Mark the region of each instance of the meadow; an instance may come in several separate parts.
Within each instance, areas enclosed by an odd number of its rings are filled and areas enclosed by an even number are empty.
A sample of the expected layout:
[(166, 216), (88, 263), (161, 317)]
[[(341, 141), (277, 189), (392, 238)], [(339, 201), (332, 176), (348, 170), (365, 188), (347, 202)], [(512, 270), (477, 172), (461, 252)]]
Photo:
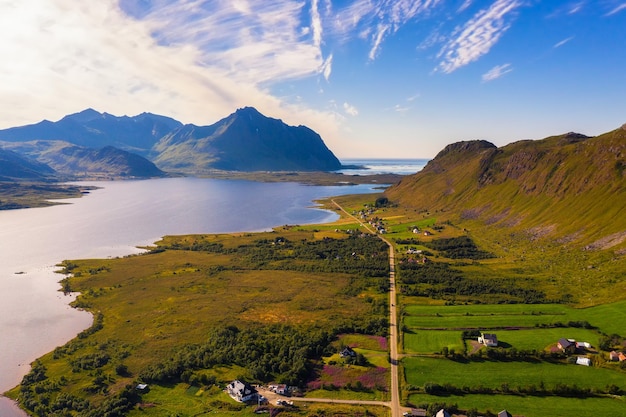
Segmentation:
[[(333, 342), (339, 334), (359, 333), (372, 336), (361, 340), (365, 350), (378, 345), (379, 351), (371, 353), (372, 363), (382, 364), (381, 340), (387, 332), (387, 284), (389, 264), (386, 245), (374, 237), (353, 237), (341, 232), (309, 232), (286, 227), (272, 232), (253, 234), (167, 237), (145, 254), (115, 259), (100, 259), (63, 262), (64, 272), (73, 274), (62, 281), (64, 290), (81, 292), (74, 305), (95, 312), (94, 325), (74, 340), (40, 359), (19, 390), (11, 392), (28, 409), (39, 414), (54, 411), (77, 412), (88, 400), (92, 415), (129, 406), (137, 394), (126, 389), (139, 381), (149, 382), (152, 388), (146, 399), (153, 403), (175, 403), (172, 399), (154, 397), (159, 393), (186, 384), (199, 387), (210, 393), (212, 386), (222, 386), (236, 378), (259, 383), (274, 381), (303, 386), (322, 355), (333, 353)], [(183, 414), (192, 413), (206, 401), (206, 395), (194, 395), (176, 405)], [(376, 383), (367, 388), (374, 392), (385, 387), (379, 382), (388, 378), (388, 369), (370, 365), (379, 375)], [(163, 410), (155, 406), (143, 408), (143, 415), (163, 415)], [(225, 365), (234, 366), (237, 372), (223, 373)], [(118, 393), (124, 398), (112, 405)]]

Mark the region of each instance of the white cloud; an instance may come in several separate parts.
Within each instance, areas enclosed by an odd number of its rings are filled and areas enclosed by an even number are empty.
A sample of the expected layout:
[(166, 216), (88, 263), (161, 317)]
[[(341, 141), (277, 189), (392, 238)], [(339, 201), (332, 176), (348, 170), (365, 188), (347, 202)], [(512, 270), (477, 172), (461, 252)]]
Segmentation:
[(324, 62), (322, 66), (322, 73), (326, 81), (329, 81), (332, 70), (332, 60), (333, 56), (331, 53), (326, 60)]
[(311, 25), (313, 33), (313, 43), (316, 47), (320, 48), (322, 41), (322, 23), (320, 15), (318, 8), (318, 0), (312, 0), (311, 9)]
[(376, 58), (378, 51), (387, 31), (389, 30), (389, 26), (380, 24), (376, 29), (372, 47), (370, 51), (368, 56), (370, 60), (374, 60)]
[(254, 106), (269, 116), (282, 118), (288, 123), (309, 125), (325, 137), (339, 136), (339, 120), (333, 112), (312, 110), (302, 103), (288, 104), (270, 93), (268, 86), (275, 83), (317, 75), (330, 76), (332, 55), (324, 59), (320, 47), (322, 40), (321, 24), (313, 10), (308, 13), (301, 1), (266, 2), (261, 0), (159, 1), (125, 0), (122, 11), (117, 0), (78, 3), (74, 0), (0, 0), (2, 11), (0, 15), (0, 53), (3, 59), (0, 63), (0, 98), (4, 106), (0, 118), (0, 128), (36, 122), (42, 119), (57, 120), (65, 115), (89, 107), (119, 115), (132, 115), (147, 111), (172, 116), (186, 123), (209, 124), (245, 105)]
[(445, 73), (450, 73), (468, 64), (477, 60), (491, 49), (510, 26), (505, 21), (505, 16), (522, 5), (520, 0), (496, 0), (489, 9), (484, 9), (479, 12), (461, 28), (457, 32), (454, 37), (442, 48), (437, 57), (442, 59), (437, 68)]
[(369, 61), (377, 58), (384, 42), (387, 37), (393, 34), (410, 21), (422, 17), (428, 16), (430, 12), (440, 4), (442, 0), (356, 0), (351, 4), (337, 11), (333, 16), (332, 31), (338, 41), (346, 42), (354, 36), (370, 41), (370, 46), (368, 55)]
[(459, 7), (458, 11), (459, 13), (464, 11), (471, 6), (472, 2), (472, 0), (465, 0), (465, 2)]
[(569, 15), (575, 14), (582, 10), (583, 6), (584, 6), (584, 2), (580, 1), (582, 2), (580, 2), (573, 4), (568, 12)]
[(622, 3), (614, 8), (609, 12), (604, 16), (611, 16), (620, 12), (626, 9), (626, 3)]
[(552, 47), (557, 48), (558, 48), (564, 45), (574, 39), (574, 37), (572, 36), (558, 42)]
[(483, 82), (488, 82), (499, 78), (508, 73), (512, 71), (511, 64), (507, 63), (508, 64), (499, 65), (494, 67), (482, 75)]
[(358, 111), (356, 107), (353, 106), (346, 102), (343, 103), (343, 108), (345, 113), (351, 116), (356, 116), (358, 115)]
[(406, 99), (408, 102), (412, 102), (414, 101), (422, 95), (419, 93), (417, 93), (411, 96)]
[(404, 114), (409, 110), (410, 110), (410, 108), (406, 106), (403, 106), (399, 104), (398, 104), (394, 106), (394, 111), (399, 113)]

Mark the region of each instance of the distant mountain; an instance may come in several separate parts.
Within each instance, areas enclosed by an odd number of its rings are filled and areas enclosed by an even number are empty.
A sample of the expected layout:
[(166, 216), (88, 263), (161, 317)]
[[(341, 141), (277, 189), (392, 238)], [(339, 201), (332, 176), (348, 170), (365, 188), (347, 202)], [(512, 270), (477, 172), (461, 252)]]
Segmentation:
[(567, 240), (571, 239), (592, 241), (610, 236), (623, 241), (626, 236), (626, 134), (626, 126), (596, 137), (590, 138), (582, 134), (570, 133), (534, 141), (530, 140), (515, 142), (500, 148), (486, 141), (459, 142), (446, 147), (417, 174), (406, 177), (385, 192), (388, 198), (419, 210), (450, 213), (460, 219), (507, 227), (539, 235), (548, 235)]
[(153, 149), (154, 161), (165, 170), (199, 171), (209, 169), (240, 171), (329, 171), (341, 169), (341, 163), (326, 146), (319, 135), (305, 126), (288, 126), (280, 120), (266, 117), (251, 107), (245, 107), (212, 125), (206, 126), (185, 125), (162, 138)]
[(44, 164), (31, 159), (12, 151), (0, 148), (0, 181), (27, 180), (41, 180), (48, 179), (54, 176), (55, 172), (52, 168)]
[[(125, 116), (119, 117), (89, 109), (67, 116), (56, 122), (44, 121), (36, 124), (0, 130), (0, 141), (19, 143), (37, 141), (39, 147), (45, 147), (44, 141), (55, 141), (56, 145), (61, 141), (88, 148), (101, 148), (105, 146), (112, 146), (147, 157), (163, 169), (182, 171), (191, 174), (212, 170), (255, 171), (259, 170), (276, 171), (333, 171), (341, 168), (341, 163), (326, 146), (319, 135), (305, 126), (288, 126), (280, 120), (266, 117), (253, 108), (245, 107), (210, 126), (185, 125), (171, 118), (145, 113), (131, 117)], [(31, 154), (41, 160), (36, 154), (43, 150), (30, 147)]]
[(21, 142), (37, 140), (60, 140), (84, 147), (95, 148), (102, 148), (106, 146), (112, 146), (145, 156), (159, 139), (173, 130), (179, 128), (183, 124), (171, 118), (147, 113), (131, 117), (125, 116), (119, 117), (104, 113), (100, 113), (92, 109), (88, 109), (78, 113), (69, 115), (56, 122), (45, 120), (35, 124), (0, 130), (0, 140), (15, 142)]
[(59, 175), (95, 178), (96, 177), (118, 178), (123, 177), (143, 178), (165, 176), (164, 172), (159, 169), (151, 162), (141, 156), (110, 146), (99, 149), (88, 148), (74, 145), (63, 141), (52, 141), (40, 140), (27, 142), (2, 142), (2, 146), (31, 157), (36, 157), (38, 161), (46, 164), (53, 168)]

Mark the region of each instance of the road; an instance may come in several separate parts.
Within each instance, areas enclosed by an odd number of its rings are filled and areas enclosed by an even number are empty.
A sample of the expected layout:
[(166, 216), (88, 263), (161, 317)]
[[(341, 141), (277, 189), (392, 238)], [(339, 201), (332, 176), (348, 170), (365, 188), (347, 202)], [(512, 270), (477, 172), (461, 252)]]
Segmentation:
[[(391, 410), (391, 417), (398, 417), (402, 416), (403, 411), (408, 409), (401, 406), (399, 393), (398, 350), (398, 335), (397, 310), (396, 301), (397, 299), (395, 273), (395, 254), (393, 246), (390, 242), (374, 230), (347, 211), (333, 199), (331, 199), (332, 203), (346, 215), (353, 219), (370, 233), (376, 235), (388, 245), (389, 249), (390, 274), (389, 309), (390, 314), (389, 323), (389, 339), (390, 351), (391, 373), (391, 402), (382, 402), (379, 404), (389, 406)], [(370, 402), (357, 402), (366, 404)]]

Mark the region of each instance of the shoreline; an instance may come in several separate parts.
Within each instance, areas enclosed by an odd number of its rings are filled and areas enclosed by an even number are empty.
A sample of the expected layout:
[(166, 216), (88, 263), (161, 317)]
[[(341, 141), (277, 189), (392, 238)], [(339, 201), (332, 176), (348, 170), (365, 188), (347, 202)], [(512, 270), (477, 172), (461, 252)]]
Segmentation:
[[(17, 378), (9, 383), (2, 384), (2, 393), (7, 392), (17, 386), (21, 383), (21, 378), (29, 371), (30, 366), (25, 364), (29, 364), (38, 358), (50, 352), (57, 346), (62, 345), (74, 339), (76, 335), (90, 326), (93, 321), (93, 314), (86, 312), (89, 316), (89, 323), (83, 323), (80, 329), (74, 328), (75, 332), (70, 336), (66, 335), (62, 337), (63, 341), (56, 337), (52, 338), (45, 343), (45, 348), (38, 350), (44, 353), (37, 353), (29, 356), (28, 360), (22, 360), (18, 363), (12, 364), (20, 367)], [(11, 278), (16, 279), (27, 279), (31, 281), (37, 280), (47, 282), (46, 291), (50, 291), (52, 286), (57, 294), (61, 294), (61, 286), (59, 283), (61, 277), (54, 277), (54, 272), (45, 271), (45, 276), (42, 274), (36, 274), (28, 268), (17, 269), (11, 266), (11, 270), (20, 271), (25, 270), (27, 273), (18, 275), (12, 274)], [(6, 396), (0, 395), (0, 408), (2, 417), (24, 417), (28, 415), (16, 406), (16, 402), (12, 399)], [(63, 300), (63, 306), (71, 311), (70, 316), (82, 310), (69, 307), (69, 303), (73, 300)], [(124, 253), (117, 253), (113, 256), (125, 256), (137, 253), (130, 248), (130, 245)], [(307, 208), (318, 210), (324, 210), (330, 213), (335, 213), (331, 210), (317, 206)], [(91, 256), (90, 254), (85, 254), (77, 258), (85, 258)], [(326, 223), (331, 223), (337, 219), (326, 221)], [(141, 246), (132, 246), (137, 250)], [(54, 298), (54, 293), (47, 295)], [(57, 267), (49, 267), (49, 268), (57, 270)], [(108, 255), (102, 254), (103, 257), (112, 255)], [(236, 234), (244, 232), (232, 232)], [(56, 260), (62, 259), (63, 255)], [(310, 224), (317, 224), (317, 222), (313, 222)], [(38, 343), (39, 349), (42, 345)], [(280, 227), (278, 224), (273, 227)]]

